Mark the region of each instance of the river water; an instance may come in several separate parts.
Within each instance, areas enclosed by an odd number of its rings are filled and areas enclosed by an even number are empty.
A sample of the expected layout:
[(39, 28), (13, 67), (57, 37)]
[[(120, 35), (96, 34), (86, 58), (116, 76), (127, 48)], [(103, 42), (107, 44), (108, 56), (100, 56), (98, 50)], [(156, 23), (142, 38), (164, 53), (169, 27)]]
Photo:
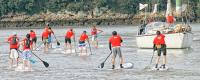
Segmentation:
[[(17, 72), (13, 69), (9, 69), (8, 57), (9, 47), (7, 43), (3, 43), (9, 35), (13, 32), (17, 32), (19, 37), (22, 38), (30, 31), (28, 29), (14, 30), (0, 30), (0, 72), (1, 70), (0, 76), (0, 80), (200, 80), (200, 56), (199, 52), (200, 44), (200, 24), (192, 24), (194, 37), (192, 47), (187, 49), (168, 49), (168, 53), (167, 58), (168, 58), (167, 65), (170, 69), (167, 71), (150, 71), (145, 69), (145, 67), (149, 66), (152, 54), (152, 49), (138, 49), (136, 45), (136, 41), (135, 39), (137, 31), (136, 26), (102, 26), (101, 28), (105, 32), (99, 35), (99, 43), (100, 45), (98, 49), (97, 49), (92, 46), (92, 51), (93, 55), (81, 57), (76, 55), (75, 53), (66, 55), (55, 49), (51, 49), (48, 54), (44, 54), (43, 51), (34, 51), (39, 57), (50, 64), (49, 68), (45, 68), (43, 64), (36, 58), (37, 62), (32, 65), (34, 71), (30, 72)], [(109, 58), (105, 64), (104, 68), (102, 69), (97, 68), (100, 63), (105, 59), (110, 52), (108, 46), (108, 38), (110, 37), (113, 30), (116, 30), (122, 37), (124, 41), (122, 45), (122, 52), (125, 59), (125, 62), (129, 62), (134, 64), (134, 69), (121, 69), (111, 70), (111, 58)], [(65, 29), (57, 29), (53, 28), (56, 36), (61, 43), (61, 49), (64, 45), (64, 36), (66, 32), (67, 28)], [(76, 33), (76, 40), (82, 32), (83, 30), (90, 31), (90, 27), (76, 27), (74, 29)], [(35, 30), (39, 37), (38, 41), (38, 45), (41, 44), (41, 40), (40, 35), (43, 29), (32, 29)], [(118, 66), (118, 58), (115, 65)], [(56, 44), (55, 39), (54, 41), (54, 47)], [(154, 62), (151, 66), (155, 66)], [(156, 56), (155, 54), (153, 62)]]

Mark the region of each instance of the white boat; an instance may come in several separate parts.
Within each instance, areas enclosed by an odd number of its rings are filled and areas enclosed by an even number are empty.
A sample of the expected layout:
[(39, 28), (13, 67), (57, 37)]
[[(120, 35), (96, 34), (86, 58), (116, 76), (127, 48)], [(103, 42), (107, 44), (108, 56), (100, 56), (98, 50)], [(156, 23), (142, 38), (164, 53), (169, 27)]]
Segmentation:
[[(149, 24), (147, 24), (145, 28), (144, 27), (142, 28), (141, 27), (138, 29), (138, 33), (136, 37), (136, 43), (139, 49), (140, 48), (153, 48), (153, 41), (156, 35), (156, 31), (161, 31), (161, 33), (165, 35), (165, 42), (167, 46), (167, 48), (187, 48), (191, 47), (193, 38), (193, 34), (192, 34), (190, 26), (189, 28), (184, 26), (185, 25), (178, 25), (175, 27), (165, 27), (170, 25), (166, 24), (168, 23), (162, 22), (153, 22)], [(180, 29), (178, 32), (177, 29)], [(140, 29), (144, 29), (143, 30), (142, 30)], [(184, 27), (184, 31), (183, 29)], [(180, 28), (181, 27), (183, 28)]]

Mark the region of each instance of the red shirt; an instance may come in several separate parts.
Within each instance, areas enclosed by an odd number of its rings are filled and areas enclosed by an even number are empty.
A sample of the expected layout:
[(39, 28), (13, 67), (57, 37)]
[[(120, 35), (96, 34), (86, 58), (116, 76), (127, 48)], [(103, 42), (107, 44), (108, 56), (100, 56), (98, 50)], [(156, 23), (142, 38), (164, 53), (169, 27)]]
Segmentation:
[(122, 38), (121, 39), (120, 35), (118, 35), (110, 37), (109, 42), (111, 43), (112, 47), (121, 46), (121, 42)]
[(36, 33), (34, 32), (30, 32), (30, 37), (33, 38), (31, 39), (36, 38)]
[(172, 16), (167, 16), (167, 23), (171, 23), (169, 24), (174, 23), (174, 17)]
[(97, 29), (95, 28), (93, 28), (91, 32), (91, 35), (96, 35), (97, 33)]
[(45, 30), (42, 34), (42, 37), (46, 39), (48, 38), (49, 34), (49, 32)]
[(10, 43), (10, 49), (18, 49), (19, 45), (18, 46), (19, 42), (19, 38), (17, 36), (16, 39), (17, 39), (16, 44), (12, 44), (12, 41), (14, 36), (10, 36), (7, 41)]
[(88, 39), (88, 35), (84, 33), (80, 36), (80, 40), (79, 38), (80, 41), (86, 41), (84, 40)]
[(28, 48), (26, 45), (27, 38), (26, 38), (22, 40), (23, 42), (23, 50), (31, 49), (30, 48), (30, 46), (33, 44), (31, 40), (30, 44)]
[(162, 34), (158, 35), (154, 38), (154, 39), (153, 43), (157, 45), (165, 44), (165, 36)]
[(48, 32), (50, 36), (52, 36), (50, 35), (55, 33), (53, 31), (49, 29)]
[(70, 38), (74, 35), (73, 31), (67, 31), (66, 36), (65, 34), (65, 38)]

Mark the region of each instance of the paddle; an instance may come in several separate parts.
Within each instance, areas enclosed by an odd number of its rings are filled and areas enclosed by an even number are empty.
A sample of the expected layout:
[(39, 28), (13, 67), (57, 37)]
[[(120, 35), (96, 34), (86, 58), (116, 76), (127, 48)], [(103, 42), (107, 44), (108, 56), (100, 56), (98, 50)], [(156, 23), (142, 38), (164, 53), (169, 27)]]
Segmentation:
[(100, 64), (100, 68), (103, 68), (104, 66), (104, 64), (109, 57), (112, 53), (112, 50), (111, 52), (104, 61)]
[(50, 67), (49, 66), (49, 64), (48, 63), (44, 61), (34, 53), (31, 51), (32, 53), (33, 54), (43, 63), (46, 68)]
[(145, 68), (145, 69), (149, 69), (151, 64), (152, 64), (152, 62), (154, 55), (155, 50), (153, 50), (153, 54), (151, 58), (150, 64), (146, 67)]
[(39, 50), (39, 47), (40, 49), (43, 44), (43, 41), (40, 45), (35, 48), (35, 50)]
[(75, 50), (75, 53), (77, 53), (76, 48), (76, 43), (75, 34), (74, 32), (74, 37), (73, 37)]
[(92, 55), (91, 47), (90, 44), (89, 40), (87, 40), (88, 42), (91, 55)]
[(53, 34), (55, 39), (56, 39), (57, 43), (57, 46), (60, 46), (60, 43), (57, 39), (55, 35), (56, 34)]
[[(39, 57), (31, 51), (31, 53), (35, 56), (43, 63), (46, 68), (50, 66), (49, 65), (48, 63), (44, 61)], [(18, 50), (21, 54), (23, 52), (19, 50)]]

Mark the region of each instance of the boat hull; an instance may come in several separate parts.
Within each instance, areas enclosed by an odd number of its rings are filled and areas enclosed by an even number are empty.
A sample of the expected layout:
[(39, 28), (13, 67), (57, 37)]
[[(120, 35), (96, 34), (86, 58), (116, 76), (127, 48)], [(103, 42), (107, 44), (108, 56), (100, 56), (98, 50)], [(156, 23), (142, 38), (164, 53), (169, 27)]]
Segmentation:
[[(191, 47), (193, 38), (193, 34), (189, 32), (186, 32), (182, 33), (176, 33), (168, 34), (164, 34), (165, 36), (165, 42), (167, 46), (167, 48), (178, 48), (176, 49), (181, 48), (187, 48)], [(140, 48), (153, 48), (153, 39), (154, 39), (156, 35), (138, 35), (136, 38), (136, 43), (139, 49)]]

